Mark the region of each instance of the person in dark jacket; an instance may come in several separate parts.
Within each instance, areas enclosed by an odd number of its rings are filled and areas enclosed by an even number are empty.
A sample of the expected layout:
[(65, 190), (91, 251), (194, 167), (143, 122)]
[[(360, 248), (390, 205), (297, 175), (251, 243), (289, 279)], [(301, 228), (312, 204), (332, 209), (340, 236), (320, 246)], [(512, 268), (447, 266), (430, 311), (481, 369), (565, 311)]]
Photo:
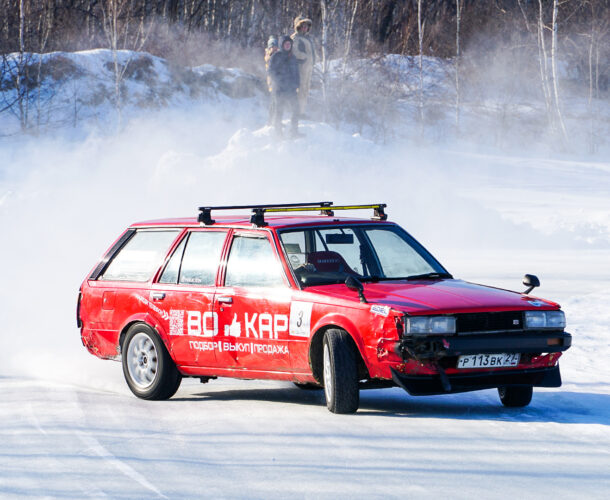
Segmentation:
[(275, 114), (273, 122), (279, 136), (282, 134), (282, 117), (284, 108), (287, 107), (292, 111), (291, 122), (291, 136), (298, 136), (298, 130), (299, 104), (298, 102), (297, 93), (300, 83), (299, 70), (297, 61), (292, 52), (292, 39), (288, 36), (283, 36), (280, 40), (280, 50), (273, 55), (270, 60), (268, 72), (271, 79), (271, 86), (275, 99)]

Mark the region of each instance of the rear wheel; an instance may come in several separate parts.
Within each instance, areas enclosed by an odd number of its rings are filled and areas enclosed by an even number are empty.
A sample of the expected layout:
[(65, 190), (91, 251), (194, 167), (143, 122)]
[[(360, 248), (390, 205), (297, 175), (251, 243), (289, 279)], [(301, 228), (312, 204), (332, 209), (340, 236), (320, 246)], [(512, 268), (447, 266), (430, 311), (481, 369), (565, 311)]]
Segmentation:
[(143, 399), (156, 400), (168, 399), (175, 394), (181, 382), (181, 376), (163, 343), (149, 325), (137, 324), (130, 327), (124, 339), (122, 351), (122, 363), (124, 376), (129, 387), (136, 396)]
[(506, 407), (526, 407), (531, 401), (533, 393), (533, 386), (505, 386), (498, 388), (498, 393), (502, 404)]
[(330, 329), (325, 334), (323, 344), (323, 377), (325, 394), (328, 408), (331, 412), (344, 414), (357, 412), (359, 401), (358, 370), (356, 357), (351, 345), (347, 332), (336, 329)]

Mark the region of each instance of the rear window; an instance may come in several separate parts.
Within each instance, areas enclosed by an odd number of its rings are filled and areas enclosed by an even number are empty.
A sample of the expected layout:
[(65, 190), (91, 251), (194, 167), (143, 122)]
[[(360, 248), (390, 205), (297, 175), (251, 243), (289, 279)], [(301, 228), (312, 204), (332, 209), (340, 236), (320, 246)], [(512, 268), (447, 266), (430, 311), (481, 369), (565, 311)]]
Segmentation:
[(173, 230), (151, 231), (141, 230), (136, 232), (115, 256), (99, 279), (106, 281), (124, 281), (145, 282), (150, 280), (162, 262), (171, 244), (178, 234), (180, 230)]

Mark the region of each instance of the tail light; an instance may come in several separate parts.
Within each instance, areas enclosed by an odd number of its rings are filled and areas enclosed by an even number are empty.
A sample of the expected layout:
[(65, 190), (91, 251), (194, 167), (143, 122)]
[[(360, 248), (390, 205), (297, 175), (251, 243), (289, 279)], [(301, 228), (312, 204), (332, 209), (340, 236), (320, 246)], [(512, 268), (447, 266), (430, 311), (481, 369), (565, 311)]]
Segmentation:
[(403, 335), (404, 331), (404, 320), (403, 316), (395, 316), (394, 319), (398, 335), (400, 337)]
[(77, 303), (76, 314), (77, 326), (79, 329), (82, 328), (82, 321), (80, 317), (80, 312), (82, 296), (82, 293), (79, 289)]

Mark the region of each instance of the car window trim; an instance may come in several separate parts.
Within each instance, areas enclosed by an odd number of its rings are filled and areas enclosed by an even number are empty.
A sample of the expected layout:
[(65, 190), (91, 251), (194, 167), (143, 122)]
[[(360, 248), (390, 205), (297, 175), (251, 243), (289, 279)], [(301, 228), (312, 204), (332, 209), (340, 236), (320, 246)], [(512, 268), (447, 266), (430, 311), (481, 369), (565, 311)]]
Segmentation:
[(184, 242), (185, 244), (182, 250), (182, 255), (180, 258), (180, 264), (178, 272), (178, 277), (180, 271), (182, 259), (187, 242), (188, 238), (188, 231), (183, 228), (182, 229), (176, 241), (171, 245), (162, 265), (157, 274), (153, 280), (153, 283), (158, 283), (162, 285), (177, 285), (177, 283), (161, 283), (160, 280), (164, 273), (165, 273), (166, 269), (178, 248)]
[(103, 275), (112, 262), (120, 252), (136, 234), (143, 233), (166, 232), (175, 232), (176, 234), (168, 248), (173, 249), (178, 238), (179, 239), (182, 232), (181, 228), (169, 226), (171, 227), (153, 228), (131, 228), (133, 232), (130, 237), (126, 240), (122, 244), (105, 264), (104, 267), (96, 279), (96, 281), (101, 281), (111, 283), (135, 283), (142, 284), (155, 282), (156, 279), (159, 273), (160, 266), (164, 266), (165, 260), (167, 257), (167, 249), (165, 253), (166, 257), (164, 257), (161, 263), (148, 279), (143, 281), (129, 280), (104, 280)]
[[(274, 256), (282, 271), (282, 276), (284, 284), (287, 288), (293, 288), (292, 284), (286, 273), (286, 267), (283, 261), (282, 257), (284, 250), (279, 240), (274, 239), (274, 232), (268, 229), (262, 228), (258, 228), (255, 230), (251, 230), (243, 228), (234, 228), (227, 239), (225, 251), (221, 264), (222, 270), (221, 276), (218, 277), (217, 287), (238, 288), (251, 288), (249, 287), (226, 286), (226, 272), (228, 260), (235, 237), (240, 236), (244, 236), (254, 238), (263, 238), (268, 241), (272, 249)], [(282, 247), (282, 254), (279, 253), (278, 244)], [(266, 287), (257, 287), (261, 289)], [(294, 282), (297, 283), (296, 279)]]
[(176, 227), (150, 228), (132, 228), (127, 229), (104, 256), (87, 279), (91, 281), (124, 282), (145, 283), (151, 282), (156, 276), (158, 269), (147, 281), (119, 280), (103, 280), (101, 279), (109, 266), (115, 258), (128, 243), (137, 233), (146, 232), (176, 232), (177, 234), (169, 248), (174, 248), (175, 239), (180, 237), (181, 229)]
[[(445, 273), (450, 274), (446, 268), (435, 258), (431, 252), (407, 231), (399, 225), (393, 222), (365, 222), (361, 223), (353, 222), (348, 222), (343, 224), (318, 226), (314, 225), (308, 226), (303, 226), (285, 227), (277, 230), (278, 239), (278, 243), (285, 258), (291, 274), (297, 287), (302, 290), (304, 289), (302, 283), (297, 279), (291, 266), (281, 238), (282, 233), (296, 232), (301, 231), (312, 230), (312, 234), (321, 229), (332, 228), (351, 227), (354, 231), (361, 230), (367, 241), (372, 251), (375, 252), (372, 244), (366, 233), (365, 229), (370, 228), (378, 229), (383, 228), (406, 235), (406, 241), (424, 260), (430, 264), (429, 259)], [(378, 260), (378, 256), (373, 256)], [(379, 261), (380, 270), (381, 265)]]
[[(172, 286), (179, 286), (183, 288), (188, 287), (214, 287), (218, 286), (218, 275), (223, 263), (224, 253), (229, 234), (231, 233), (231, 228), (225, 227), (204, 228), (198, 227), (182, 227), (181, 233), (177, 240), (172, 244), (161, 268), (155, 277), (153, 283), (163, 286), (169, 285)], [(189, 283), (180, 283), (180, 275), (182, 267), (182, 263), (184, 256), (191, 234), (196, 232), (225, 232), (225, 238), (222, 245), (218, 265), (216, 270), (214, 283), (209, 285), (200, 285)], [(177, 283), (161, 283), (160, 280), (176, 249), (182, 244), (183, 240), (185, 244), (180, 259), (180, 264), (178, 270)]]
[(125, 231), (100, 261), (89, 277), (88, 280), (98, 280), (100, 276), (104, 273), (110, 263), (119, 252), (135, 234), (138, 230), (131, 228)]

